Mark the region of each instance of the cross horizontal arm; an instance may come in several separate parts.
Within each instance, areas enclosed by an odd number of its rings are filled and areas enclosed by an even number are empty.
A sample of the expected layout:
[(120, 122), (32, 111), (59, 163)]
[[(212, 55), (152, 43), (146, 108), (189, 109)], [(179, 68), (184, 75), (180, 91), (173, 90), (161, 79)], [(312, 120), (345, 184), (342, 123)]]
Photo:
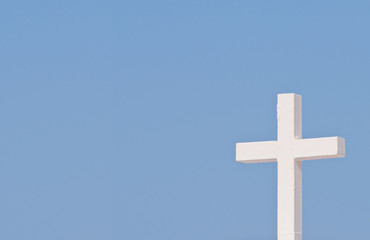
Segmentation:
[(249, 163), (272, 162), (276, 162), (278, 148), (277, 143), (276, 141), (263, 141), (261, 142), (236, 143), (236, 161), (245, 163)]
[(300, 160), (313, 160), (327, 158), (337, 158), (345, 156), (345, 139), (338, 137), (327, 137), (323, 138), (300, 139), (296, 141), (296, 145), (294, 146), (294, 150), (295, 154), (294, 155), (295, 159)]

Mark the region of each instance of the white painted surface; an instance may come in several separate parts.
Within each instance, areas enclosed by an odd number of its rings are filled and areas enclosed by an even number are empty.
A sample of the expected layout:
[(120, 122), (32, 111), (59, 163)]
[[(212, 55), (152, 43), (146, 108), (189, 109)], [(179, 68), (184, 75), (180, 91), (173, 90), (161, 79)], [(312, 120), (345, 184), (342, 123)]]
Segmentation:
[(301, 96), (292, 93), (288, 94), (278, 94), (277, 116), (278, 122), (278, 141), (270, 141), (243, 143), (236, 143), (236, 161), (246, 163), (273, 162), (277, 161), (278, 169), (278, 240), (302, 240), (302, 160), (312, 160), (326, 158), (336, 158), (345, 156), (345, 142), (343, 138), (337, 137), (302, 139), (302, 103)]
[[(236, 160), (242, 162), (247, 163), (270, 162), (275, 162), (276, 160), (277, 155), (278, 151), (278, 145), (277, 141), (265, 141), (263, 142), (238, 143), (236, 145)], [(265, 150), (268, 149), (268, 151)]]

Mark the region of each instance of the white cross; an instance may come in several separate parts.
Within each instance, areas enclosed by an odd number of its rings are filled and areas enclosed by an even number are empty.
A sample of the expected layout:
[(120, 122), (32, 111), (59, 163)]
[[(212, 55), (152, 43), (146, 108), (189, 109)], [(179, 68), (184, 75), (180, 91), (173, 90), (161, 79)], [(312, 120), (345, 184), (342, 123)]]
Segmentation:
[(236, 161), (246, 163), (273, 162), (277, 161), (278, 167), (278, 240), (302, 240), (302, 160), (311, 160), (327, 158), (336, 158), (345, 156), (345, 142), (343, 138), (337, 137), (302, 139), (302, 101), (300, 95), (291, 93), (287, 94), (278, 94), (277, 116), (278, 124), (278, 141), (270, 141), (243, 143), (236, 143)]

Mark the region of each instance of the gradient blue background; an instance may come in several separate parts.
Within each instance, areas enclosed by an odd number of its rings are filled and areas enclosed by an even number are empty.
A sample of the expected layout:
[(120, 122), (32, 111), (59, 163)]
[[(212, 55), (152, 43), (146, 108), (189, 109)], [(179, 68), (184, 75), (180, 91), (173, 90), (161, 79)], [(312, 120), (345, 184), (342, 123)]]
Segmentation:
[(369, 141), (370, 131), (370, 29), (369, 1), (201, 1), (95, 1), (60, 1), (1, 1), (0, 6), (0, 191), (0, 239), (13, 240), (95, 240), (190, 240), (267, 240), (276, 239), (277, 171), (275, 163), (246, 165), (235, 162), (235, 142), (276, 139), (276, 94), (294, 92), (303, 95), (303, 137), (343, 136), (346, 140), (347, 158), (305, 162), (303, 166), (303, 204), (304, 240), (327, 240), (370, 239)]

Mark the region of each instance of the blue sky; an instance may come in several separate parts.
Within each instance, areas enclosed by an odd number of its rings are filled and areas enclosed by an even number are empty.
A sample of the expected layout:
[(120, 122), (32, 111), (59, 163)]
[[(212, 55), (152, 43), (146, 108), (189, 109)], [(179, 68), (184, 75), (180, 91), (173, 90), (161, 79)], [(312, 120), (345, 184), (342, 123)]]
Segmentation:
[(303, 138), (339, 136), (346, 138), (346, 158), (303, 162), (303, 239), (327, 240), (367, 239), (370, 235), (370, 184), (368, 150), (370, 130), (370, 67), (369, 1), (161, 1), (4, 1), (0, 3), (0, 107), (1, 111), (0, 138), (0, 239), (15, 240), (65, 240), (97, 239), (164, 240), (211, 239), (215, 240), (276, 239), (277, 171), (275, 163), (246, 165), (235, 162), (235, 142), (276, 140), (276, 94), (294, 92), (303, 96)]

